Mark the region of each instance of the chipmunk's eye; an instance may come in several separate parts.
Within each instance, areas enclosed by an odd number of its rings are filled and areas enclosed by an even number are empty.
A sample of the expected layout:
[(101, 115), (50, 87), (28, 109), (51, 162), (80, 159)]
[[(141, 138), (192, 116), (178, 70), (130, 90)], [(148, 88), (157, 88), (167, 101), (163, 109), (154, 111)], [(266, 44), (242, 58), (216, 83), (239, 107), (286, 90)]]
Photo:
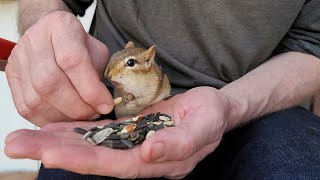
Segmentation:
[(135, 64), (136, 63), (134, 59), (129, 59), (126, 64), (127, 64), (127, 66), (133, 67)]

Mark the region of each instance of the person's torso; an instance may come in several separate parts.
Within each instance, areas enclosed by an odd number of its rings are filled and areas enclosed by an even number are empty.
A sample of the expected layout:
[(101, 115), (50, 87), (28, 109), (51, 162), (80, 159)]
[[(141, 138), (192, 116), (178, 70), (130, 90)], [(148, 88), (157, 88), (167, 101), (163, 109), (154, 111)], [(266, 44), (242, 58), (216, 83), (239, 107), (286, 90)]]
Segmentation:
[(198, 86), (210, 86), (218, 88), (239, 78), (268, 59), (278, 44), (288, 31), (298, 15), (305, 1), (301, 0), (273, 0), (269, 1), (255, 0), (166, 0), (138, 0), (134, 1), (122, 0), (110, 1), (98, 1), (95, 19), (93, 26), (92, 34), (107, 45), (111, 54), (123, 48), (128, 41), (133, 41), (136, 45), (146, 48), (156, 44), (156, 60), (168, 75), (173, 88), (173, 94)]

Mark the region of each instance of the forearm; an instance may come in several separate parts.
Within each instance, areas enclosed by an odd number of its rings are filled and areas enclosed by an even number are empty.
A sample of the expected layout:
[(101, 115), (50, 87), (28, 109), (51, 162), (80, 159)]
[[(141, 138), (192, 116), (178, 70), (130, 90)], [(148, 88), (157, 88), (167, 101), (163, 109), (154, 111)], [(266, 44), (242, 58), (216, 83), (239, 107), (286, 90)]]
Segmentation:
[(41, 0), (20, 0), (18, 6), (18, 27), (20, 35), (23, 35), (25, 31), (37, 22), (40, 18), (49, 14), (55, 11), (66, 11), (71, 12), (70, 10), (63, 1), (64, 0), (49, 0), (45, 1)]
[(297, 105), (305, 100), (311, 98), (314, 93), (320, 90), (320, 60), (313, 56), (294, 52), (290, 52), (276, 56), (241, 78), (222, 88), (221, 91), (229, 99), (231, 111), (227, 130), (231, 129), (247, 122), (252, 119), (259, 117), (266, 114)]

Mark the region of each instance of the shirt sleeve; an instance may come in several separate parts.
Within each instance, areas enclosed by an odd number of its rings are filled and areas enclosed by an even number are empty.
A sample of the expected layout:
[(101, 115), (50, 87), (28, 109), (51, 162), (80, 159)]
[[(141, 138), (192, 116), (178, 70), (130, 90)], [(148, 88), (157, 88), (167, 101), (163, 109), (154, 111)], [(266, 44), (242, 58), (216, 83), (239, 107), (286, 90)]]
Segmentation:
[(65, 3), (73, 13), (75, 15), (84, 16), (86, 9), (92, 4), (93, 0), (63, 0)]
[(297, 18), (292, 26), (288, 32), (275, 50), (274, 54), (278, 54), (290, 51), (294, 51), (299, 52), (310, 54), (320, 58), (320, 0), (307, 0), (305, 4)]

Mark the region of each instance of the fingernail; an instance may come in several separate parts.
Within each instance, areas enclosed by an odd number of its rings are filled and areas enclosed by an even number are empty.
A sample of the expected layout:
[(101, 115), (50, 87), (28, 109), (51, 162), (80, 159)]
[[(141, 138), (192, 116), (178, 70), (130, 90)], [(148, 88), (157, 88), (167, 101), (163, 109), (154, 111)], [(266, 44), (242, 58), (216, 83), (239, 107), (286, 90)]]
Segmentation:
[(150, 160), (153, 161), (159, 161), (165, 154), (164, 149), (165, 151), (164, 147), (165, 148), (163, 143), (158, 142), (154, 144), (153, 143), (151, 150)]
[(97, 111), (102, 114), (106, 114), (110, 113), (111, 109), (110, 111), (110, 106), (112, 105), (102, 104), (97, 106)]
[(89, 119), (90, 120), (92, 121), (97, 119), (100, 118), (101, 114), (96, 114)]
[(8, 135), (5, 139), (5, 144), (7, 144), (8, 143), (16, 137), (19, 135), (15, 133), (12, 133)]

